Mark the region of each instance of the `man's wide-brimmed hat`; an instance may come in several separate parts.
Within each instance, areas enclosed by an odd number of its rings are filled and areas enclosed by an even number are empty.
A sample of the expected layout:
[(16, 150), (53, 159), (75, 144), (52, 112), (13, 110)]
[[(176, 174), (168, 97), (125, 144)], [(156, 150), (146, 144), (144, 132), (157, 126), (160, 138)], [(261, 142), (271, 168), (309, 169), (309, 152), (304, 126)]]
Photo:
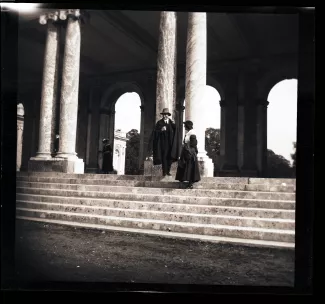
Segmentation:
[(193, 122), (189, 120), (186, 121), (182, 123), (184, 124), (186, 128), (191, 129), (193, 129)]
[(171, 113), (170, 113), (168, 108), (164, 108), (162, 112), (160, 113), (161, 115), (168, 114), (166, 115), (171, 116)]

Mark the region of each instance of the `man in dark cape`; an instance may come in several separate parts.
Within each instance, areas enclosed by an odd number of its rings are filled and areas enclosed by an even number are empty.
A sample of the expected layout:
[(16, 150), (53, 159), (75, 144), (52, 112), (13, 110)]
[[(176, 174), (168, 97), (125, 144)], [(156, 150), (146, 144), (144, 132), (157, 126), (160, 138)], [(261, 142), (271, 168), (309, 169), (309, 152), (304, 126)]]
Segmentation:
[(161, 114), (163, 117), (162, 119), (158, 120), (152, 133), (151, 138), (149, 142), (149, 149), (153, 148), (152, 149), (153, 157), (153, 165), (162, 165), (163, 176), (170, 175), (170, 170), (172, 162), (178, 161), (179, 155), (179, 132), (178, 127), (172, 119), (167, 117), (172, 115), (169, 112), (168, 108), (164, 108)]

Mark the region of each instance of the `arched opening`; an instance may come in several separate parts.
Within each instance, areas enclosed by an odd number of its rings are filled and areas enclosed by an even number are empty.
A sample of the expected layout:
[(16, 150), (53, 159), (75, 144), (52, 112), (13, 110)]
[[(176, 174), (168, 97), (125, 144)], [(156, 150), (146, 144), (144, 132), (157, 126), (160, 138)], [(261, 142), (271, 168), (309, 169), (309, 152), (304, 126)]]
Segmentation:
[[(207, 85), (205, 89), (204, 96), (201, 101), (202, 105), (200, 112), (202, 119), (202, 126), (205, 130), (205, 149), (209, 158), (211, 158), (214, 164), (214, 176), (216, 176), (220, 168), (220, 162), (219, 158), (220, 154), (220, 136), (221, 116), (221, 112), (220, 103), (221, 97), (217, 89), (211, 86)], [(184, 103), (183, 122), (186, 118), (186, 102), (184, 99)], [(183, 136), (184, 138), (185, 130), (183, 125)], [(194, 129), (196, 127), (194, 123)]]
[(297, 79), (287, 79), (277, 83), (270, 91), (268, 97), (269, 105), (267, 115), (267, 153), (268, 157), (267, 173), (268, 177), (285, 177), (291, 177), (295, 176), (295, 166), (292, 155), (295, 153), (295, 149), (297, 122)]
[(125, 93), (119, 97), (115, 104), (114, 140), (113, 155), (113, 166), (119, 175), (130, 174), (138, 174), (139, 167), (140, 147), (141, 117), (141, 100), (139, 94), (133, 92), (131, 93)]

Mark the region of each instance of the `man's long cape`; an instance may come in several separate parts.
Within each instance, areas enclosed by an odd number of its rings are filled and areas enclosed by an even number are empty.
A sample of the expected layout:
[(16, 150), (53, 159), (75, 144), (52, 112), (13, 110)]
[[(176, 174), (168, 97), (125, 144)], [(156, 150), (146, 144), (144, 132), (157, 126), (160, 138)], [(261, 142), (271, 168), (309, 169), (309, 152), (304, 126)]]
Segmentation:
[[(155, 129), (152, 132), (150, 138), (148, 146), (149, 155), (151, 154), (150, 152), (152, 151), (153, 160), (153, 164), (156, 165), (161, 165), (162, 163), (161, 158), (162, 160), (161, 149), (161, 143), (159, 133), (162, 131), (158, 131), (155, 125)], [(173, 136), (171, 136), (171, 145), (172, 145), (170, 157), (172, 161), (173, 162), (177, 161), (179, 157), (180, 153), (179, 140), (180, 142), (180, 134), (178, 126), (176, 122), (176, 127)]]

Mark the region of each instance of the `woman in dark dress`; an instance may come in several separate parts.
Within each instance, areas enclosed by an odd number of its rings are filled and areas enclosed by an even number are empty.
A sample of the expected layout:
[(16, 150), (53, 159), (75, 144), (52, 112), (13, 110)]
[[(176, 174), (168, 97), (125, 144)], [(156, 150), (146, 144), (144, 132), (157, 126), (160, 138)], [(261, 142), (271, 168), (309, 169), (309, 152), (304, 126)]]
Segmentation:
[(108, 174), (108, 173), (113, 171), (113, 167), (112, 162), (113, 164), (113, 150), (110, 144), (108, 139), (103, 139), (103, 155), (102, 170), (104, 174)]
[(193, 125), (192, 121), (186, 121), (184, 122), (186, 134), (183, 141), (183, 145), (181, 155), (179, 161), (175, 179), (181, 182), (188, 181), (187, 189), (193, 189), (193, 183), (200, 181), (200, 175), (198, 161), (197, 156), (198, 152), (197, 145), (197, 139), (195, 133), (193, 129)]

